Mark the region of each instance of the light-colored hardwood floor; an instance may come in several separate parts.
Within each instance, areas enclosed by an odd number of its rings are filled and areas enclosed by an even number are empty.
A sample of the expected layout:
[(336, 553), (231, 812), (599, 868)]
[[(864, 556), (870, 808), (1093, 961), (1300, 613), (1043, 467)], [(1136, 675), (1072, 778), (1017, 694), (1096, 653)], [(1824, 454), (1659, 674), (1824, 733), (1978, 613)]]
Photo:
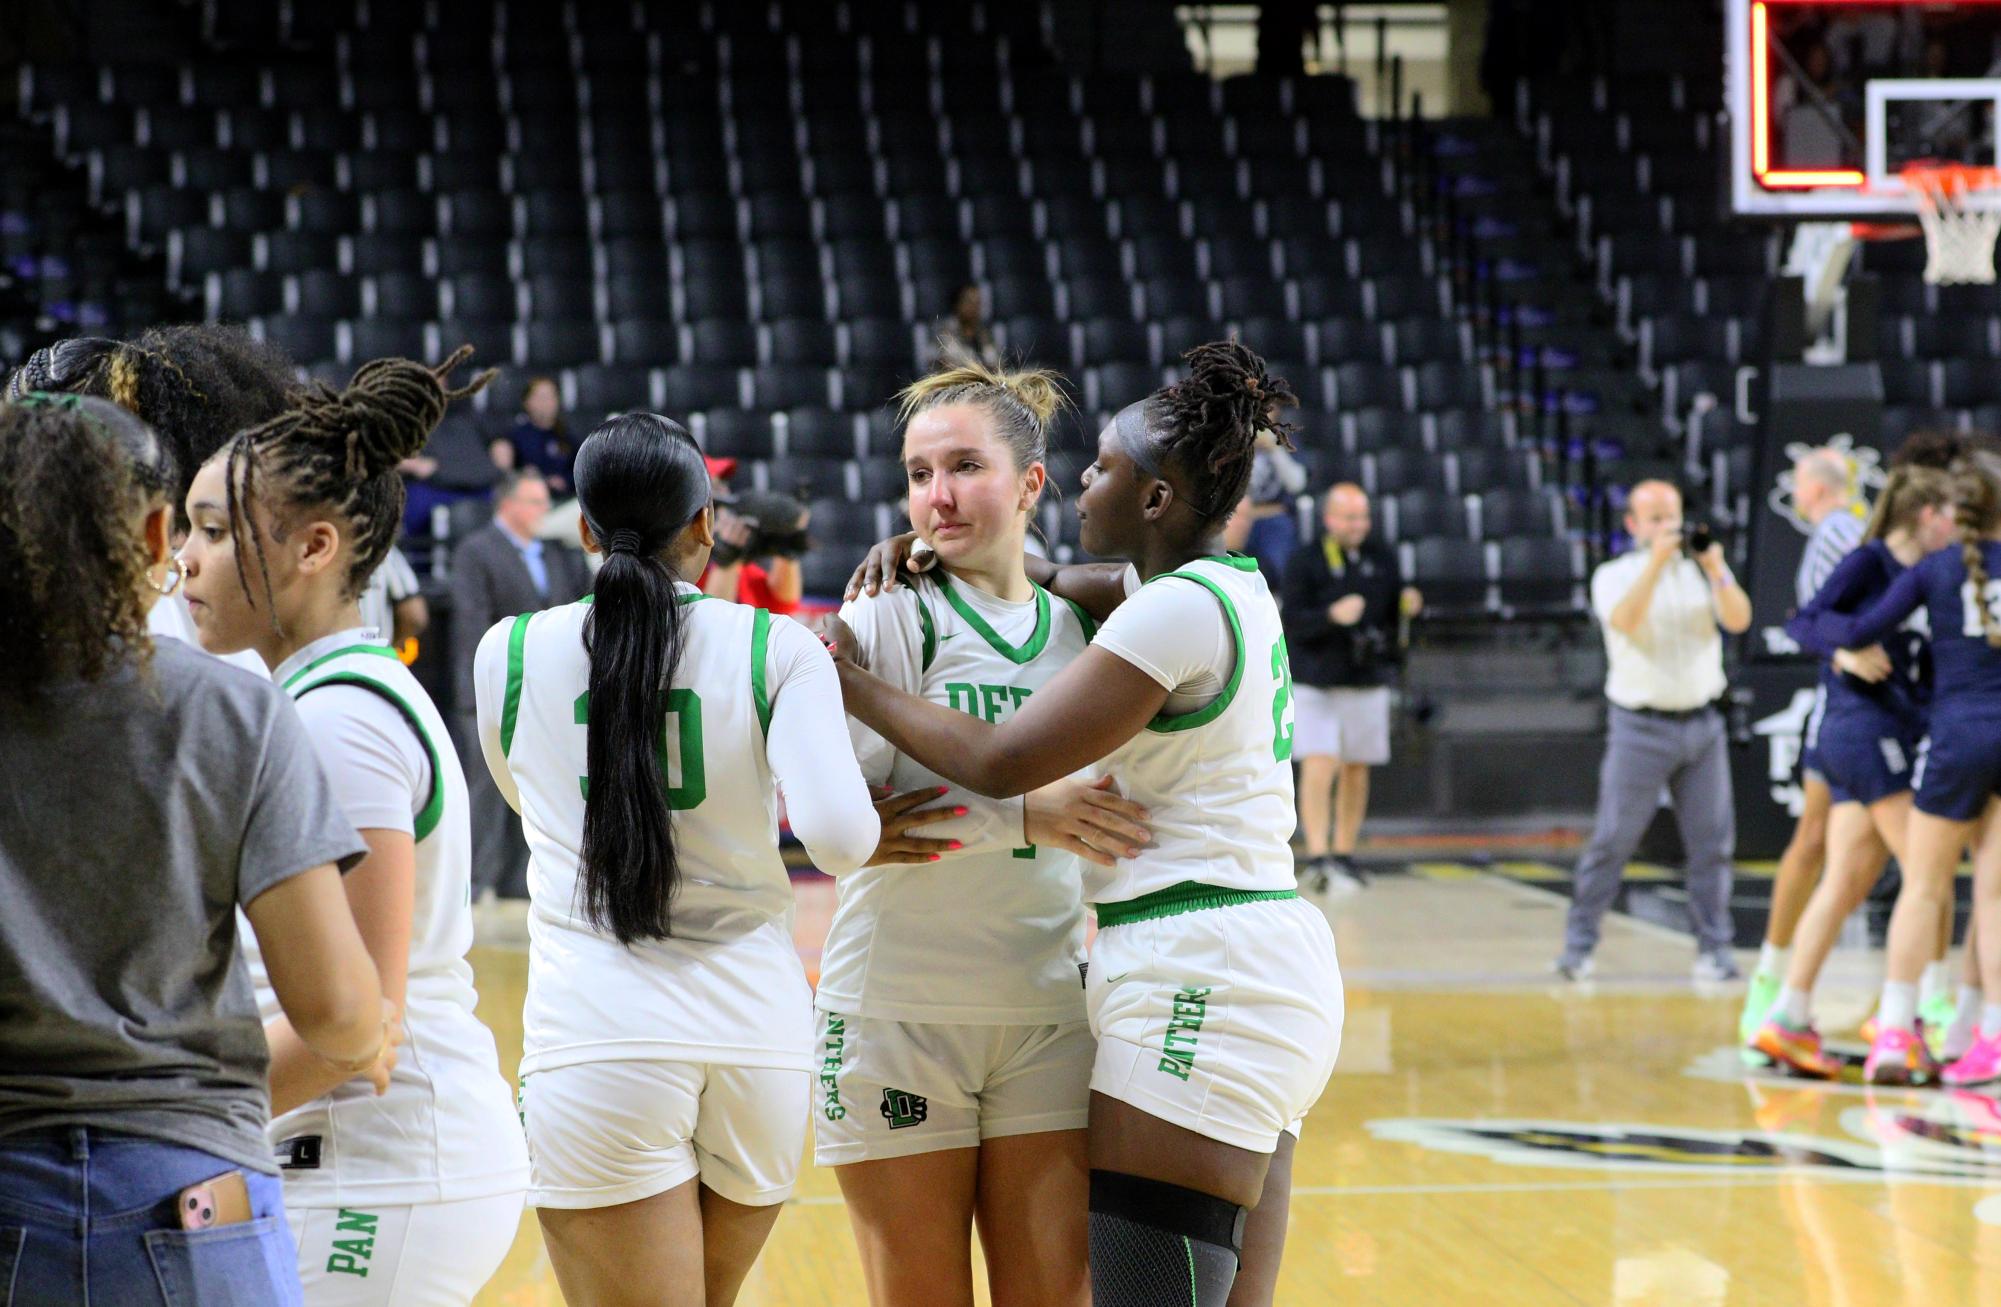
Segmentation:
[[(1929, 1307), (2001, 1302), (2001, 1109), (1979, 1096), (1807, 1086), (1743, 1072), (1728, 1048), (1742, 987), (1697, 990), (1688, 980), (1689, 942), (1630, 920), (1610, 921), (1594, 985), (1555, 985), (1544, 970), (1560, 939), (1561, 899), (1453, 864), (1427, 864), (1415, 876), (1379, 878), (1362, 893), (1330, 903), (1349, 991), (1342, 1060), (1299, 1145), (1290, 1240), (1279, 1299), (1282, 1304), (1513, 1305)], [(809, 1166), (741, 1300), (745, 1307), (860, 1307), (866, 1300), (835, 1180)], [(474, 952), (484, 1017), (497, 1033), (509, 1075), (519, 1051), (524, 959), (502, 920), (483, 914), (483, 945)], [(478, 1302), (523, 1307), (560, 1303), (531, 1213), (502, 1271)], [(1845, 952), (1834, 960), (1821, 1015), (1831, 1031), (1864, 1015), (1879, 960)], [(829, 904), (829, 885), (801, 884), (801, 952), (813, 963)]]

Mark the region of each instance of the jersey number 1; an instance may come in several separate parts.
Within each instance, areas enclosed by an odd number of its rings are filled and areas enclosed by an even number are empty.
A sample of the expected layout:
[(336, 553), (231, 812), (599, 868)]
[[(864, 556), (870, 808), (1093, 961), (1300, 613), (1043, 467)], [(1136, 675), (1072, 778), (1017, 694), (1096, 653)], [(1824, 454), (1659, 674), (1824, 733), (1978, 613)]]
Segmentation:
[[(668, 807), (673, 810), (688, 810), (699, 806), (706, 799), (706, 782), (703, 752), (703, 724), (701, 699), (694, 690), (678, 687), (665, 695), (664, 715), (674, 717), (676, 724), (676, 742), (681, 771), (681, 784), (666, 784), (665, 796)], [(657, 744), (659, 765), (663, 779), (670, 782), (674, 774), (668, 741), (667, 723), (663, 720)], [(574, 721), (577, 726), (588, 726), (590, 693), (586, 690), (574, 703)], [(589, 776), (579, 776), (580, 788), (587, 800), (589, 791)]]
[(1293, 685), (1286, 642), (1283, 637), (1273, 646), (1270, 671), (1279, 684), (1273, 702), (1274, 741), (1273, 748), (1275, 759), (1282, 762), (1292, 758), (1294, 729), (1287, 716), (1293, 698), (1292, 689)]

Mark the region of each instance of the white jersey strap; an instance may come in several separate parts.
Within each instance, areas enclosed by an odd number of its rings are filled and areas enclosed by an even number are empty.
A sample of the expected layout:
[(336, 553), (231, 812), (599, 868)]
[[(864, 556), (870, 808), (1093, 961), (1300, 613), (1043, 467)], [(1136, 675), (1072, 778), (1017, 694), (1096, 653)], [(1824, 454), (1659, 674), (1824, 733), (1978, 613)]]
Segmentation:
[(417, 710), (404, 695), (388, 684), (356, 668), (338, 668), (316, 677), (314, 672), (327, 663), (353, 655), (389, 658), (401, 666), (400, 657), (385, 645), (361, 644), (333, 651), (314, 661), (287, 679), (283, 687), (295, 701), (311, 691), (331, 685), (353, 685), (376, 694), (396, 708), (412, 728), (425, 751), (431, 774), (430, 793), (424, 806), (413, 818), (413, 840), (424, 841), (439, 825), (445, 809), (444, 775), (438, 750)]
[[(1193, 582), (1208, 590), (1220, 604), (1227, 619), (1235, 652), (1234, 664), (1227, 684), (1216, 698), (1196, 711), (1177, 715), (1157, 715), (1147, 723), (1146, 729), (1160, 734), (1199, 728), (1218, 718), (1228, 709), (1240, 686), (1244, 674), (1245, 652), (1242, 627), (1235, 605), (1226, 592), (1213, 580), (1193, 571), (1176, 571), (1153, 578), (1149, 583), (1165, 579), (1180, 579)], [(1238, 561), (1234, 555), (1216, 561), (1250, 570), (1255, 570), (1257, 565), (1251, 560)]]

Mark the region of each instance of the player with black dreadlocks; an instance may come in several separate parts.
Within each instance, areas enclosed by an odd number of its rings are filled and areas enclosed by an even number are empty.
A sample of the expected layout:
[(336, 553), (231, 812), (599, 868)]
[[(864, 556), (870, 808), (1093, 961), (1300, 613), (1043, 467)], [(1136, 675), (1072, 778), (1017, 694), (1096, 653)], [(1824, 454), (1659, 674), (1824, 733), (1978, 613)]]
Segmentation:
[[(318, 384), (277, 415), (240, 432), (202, 465), (187, 496), (192, 532), (181, 553), (196, 629), (211, 653), (254, 649), (297, 704), (348, 819), (361, 831), (370, 853), (343, 881), (352, 912), (382, 973), (384, 994), (403, 1008), (410, 1041), (380, 1100), (301, 1044), (285, 1017), (269, 1004), (262, 957), (246, 948), (271, 1044), (272, 1143), (285, 1169), (285, 1198), (308, 1304), (469, 1301), (497, 1268), (515, 1236), (527, 1181), (527, 1157), (491, 1034), (474, 1017), (475, 996), (465, 955), (472, 942), (470, 817), (465, 780), (441, 716), (407, 667), (364, 631), (357, 598), (399, 531), (405, 494), (396, 466), (421, 448), (450, 402), (480, 389), (491, 372), (456, 390), (445, 379), (472, 351), (465, 347), (434, 369), (402, 358), (371, 361), (340, 391)], [(366, 1212), (372, 1238), (364, 1244), (351, 1233), (353, 1211)]]
[[(1259, 432), (1286, 433), (1275, 412), (1297, 401), (1256, 354), (1232, 340), (1189, 351), (1190, 376), (1121, 411), (1102, 432), (1077, 505), (1084, 549), (1132, 565), (1038, 570), (1051, 586), (1104, 619), (1091, 645), (997, 726), (897, 690), (847, 660), (841, 666), (847, 710), (905, 754), (953, 782), (995, 798), (1016, 795), (1092, 766), (1110, 773), (1150, 815), (1152, 843), (1111, 868), (1085, 865), (1085, 897), (1096, 904), (1100, 929), (1088, 971), (1087, 1008), (1098, 1048), (1092, 1076), (1090, 1253), (1093, 1300), (1099, 1307), (1270, 1303), (1282, 1254), (1294, 1137), (1333, 1069), (1342, 1019), (1340, 976), (1327, 920), (1293, 889), (1292, 683), (1278, 608), (1254, 560), (1222, 552), (1222, 527), (1247, 487)], [(838, 660), (854, 648), (849, 632), (829, 626)], [(871, 563), (877, 583), (897, 543)]]

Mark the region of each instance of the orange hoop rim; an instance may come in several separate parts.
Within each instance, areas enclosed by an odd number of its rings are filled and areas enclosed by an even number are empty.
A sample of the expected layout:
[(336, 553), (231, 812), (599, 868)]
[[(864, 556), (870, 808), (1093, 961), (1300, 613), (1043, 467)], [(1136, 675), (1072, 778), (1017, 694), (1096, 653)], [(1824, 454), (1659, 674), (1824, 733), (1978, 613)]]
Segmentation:
[(1908, 188), (1934, 201), (1940, 198), (1955, 201), (1967, 195), (2001, 190), (2001, 168), (1919, 160), (1905, 165), (1898, 170), (1899, 177)]

